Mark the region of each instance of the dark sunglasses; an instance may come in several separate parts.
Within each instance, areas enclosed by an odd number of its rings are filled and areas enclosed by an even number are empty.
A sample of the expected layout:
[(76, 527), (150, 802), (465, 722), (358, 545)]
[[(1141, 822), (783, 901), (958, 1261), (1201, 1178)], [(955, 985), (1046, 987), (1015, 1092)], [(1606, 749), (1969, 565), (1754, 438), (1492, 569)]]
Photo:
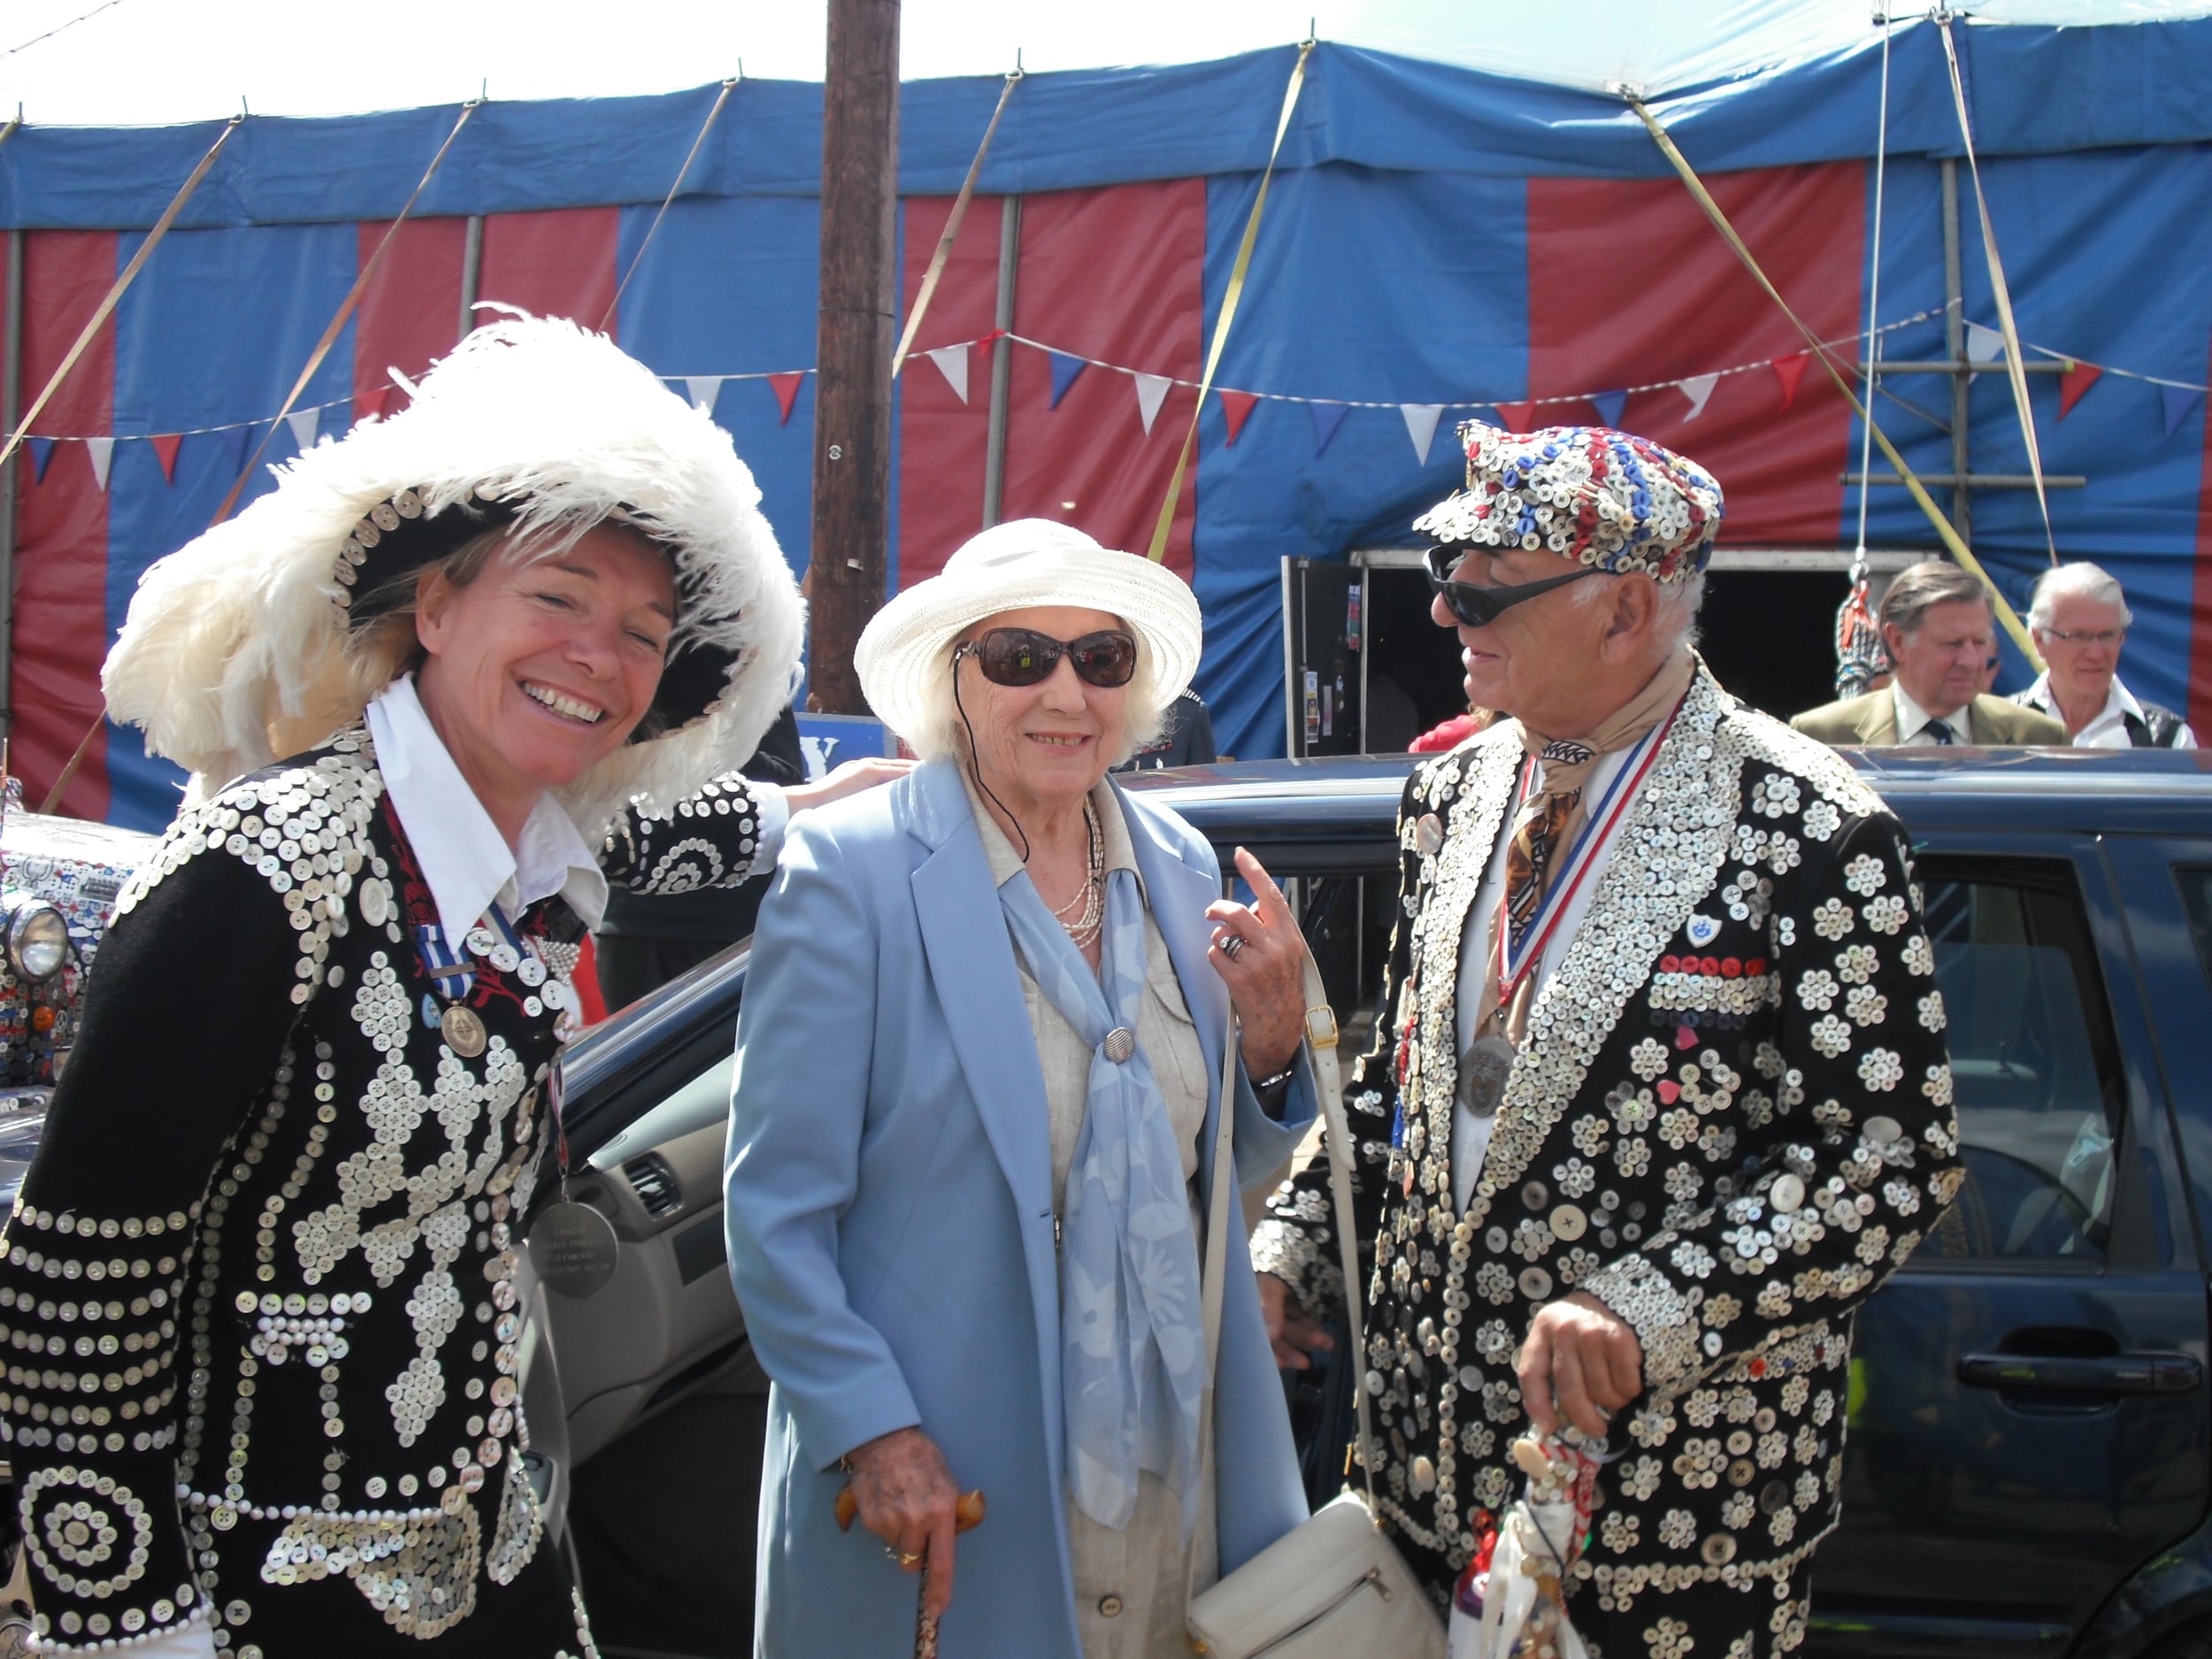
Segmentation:
[(1138, 644), (1132, 634), (1120, 631), (1100, 631), (1067, 642), (1027, 628), (1005, 627), (995, 629), (957, 648), (954, 657), (974, 657), (985, 679), (1004, 687), (1025, 687), (1041, 684), (1053, 674), (1064, 655), (1071, 660), (1079, 679), (1093, 686), (1108, 689), (1125, 686), (1134, 674)]
[(1424, 555), (1425, 570), (1432, 592), (1442, 598), (1449, 612), (1463, 626), (1479, 628), (1492, 624), (1501, 613), (1510, 607), (1586, 577), (1604, 573), (1595, 566), (1585, 566), (1566, 575), (1510, 586), (1480, 586), (1451, 580), (1450, 572), (1470, 549), (1457, 544), (1440, 544), (1428, 549)]

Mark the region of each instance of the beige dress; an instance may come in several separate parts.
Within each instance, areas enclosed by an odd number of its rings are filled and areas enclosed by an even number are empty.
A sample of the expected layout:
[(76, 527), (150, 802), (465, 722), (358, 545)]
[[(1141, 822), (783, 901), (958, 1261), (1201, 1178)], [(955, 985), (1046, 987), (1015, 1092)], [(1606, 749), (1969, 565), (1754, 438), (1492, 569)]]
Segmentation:
[[(1068, 1518), (1076, 1607), (1085, 1659), (1189, 1659), (1186, 1627), (1186, 1573), (1191, 1564), (1181, 1538), (1180, 1501), (1155, 1474), (1145, 1472), (1129, 1525), (1119, 1532), (1102, 1526), (1070, 1502)], [(1147, 895), (1147, 988), (1137, 1025), (1138, 1042), (1151, 1064), (1175, 1133), (1187, 1181), (1194, 1181), (1209, 1086), (1208, 1066), (1161, 933), (1151, 916)], [(1024, 969), (1020, 977), (1046, 1086), (1056, 1214), (1059, 1210), (1085, 1116), (1091, 1051)], [(1199, 1482), (1200, 1510), (1188, 1550), (1197, 1556), (1190, 1582), (1202, 1590), (1218, 1578), (1211, 1450)], [(1102, 782), (1094, 793), (1108, 869), (1136, 869), (1129, 834), (1112, 789)], [(1002, 885), (1022, 869), (1020, 856), (968, 782), (970, 797), (995, 884)], [(1193, 1232), (1203, 1229), (1194, 1191)]]

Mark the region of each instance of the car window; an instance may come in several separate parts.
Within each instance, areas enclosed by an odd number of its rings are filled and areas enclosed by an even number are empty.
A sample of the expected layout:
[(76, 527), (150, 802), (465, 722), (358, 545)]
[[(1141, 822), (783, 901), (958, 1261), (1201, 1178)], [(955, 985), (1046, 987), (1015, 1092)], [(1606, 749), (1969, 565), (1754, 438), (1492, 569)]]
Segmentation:
[(2181, 866), (2174, 869), (2192, 936), (2208, 983), (2212, 981), (2212, 866)]
[(2124, 1094), (2115, 1039), (2071, 865), (2056, 861), (1946, 859), (1923, 858), (1918, 872), (1943, 999), (1966, 1178), (1957, 1202), (1932, 1231), (1918, 1259), (2101, 1263), (2110, 1235)]

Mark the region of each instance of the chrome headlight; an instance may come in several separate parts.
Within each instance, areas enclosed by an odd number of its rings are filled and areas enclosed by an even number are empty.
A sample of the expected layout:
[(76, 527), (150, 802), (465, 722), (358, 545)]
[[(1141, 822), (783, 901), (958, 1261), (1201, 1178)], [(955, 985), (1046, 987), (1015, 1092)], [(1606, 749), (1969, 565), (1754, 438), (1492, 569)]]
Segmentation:
[(34, 899), (13, 904), (7, 913), (5, 946), (10, 964), (19, 977), (33, 983), (45, 982), (59, 972), (66, 961), (69, 946), (66, 925), (60, 912), (54, 906)]

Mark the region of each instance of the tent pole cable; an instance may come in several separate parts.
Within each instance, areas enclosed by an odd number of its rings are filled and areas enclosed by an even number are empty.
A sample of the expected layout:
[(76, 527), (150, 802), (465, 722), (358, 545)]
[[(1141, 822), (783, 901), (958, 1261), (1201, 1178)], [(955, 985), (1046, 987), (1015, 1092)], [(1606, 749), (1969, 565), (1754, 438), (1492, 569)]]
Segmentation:
[[(1891, 67), (1891, 21), (1886, 12), (1882, 16), (1883, 35), (1878, 107), (1872, 239), (1867, 317), (1869, 355), (1866, 380), (1867, 401), (1870, 407), (1878, 389), (1882, 344), (1878, 297), (1880, 289), (1886, 180), (1886, 124)], [(1866, 530), (1870, 494), (1871, 426), (1862, 433), (1862, 479), (1852, 578), (1855, 583), (1865, 580), (1867, 551)]]
[(2007, 370), (2043, 523), (2050, 562), (2054, 567), (2059, 564), (2039, 451), (2039, 445), (2023, 363), (2022, 350), (2008, 282), (2001, 264), (1979, 169), (1963, 87), (1961, 64), (1948, 12), (1939, 11), (1934, 15), (1940, 29), (1960, 129), (1976, 196), (1988, 271), (2007, 354)]
[[(0, 466), (0, 780), (5, 778), (5, 748), (12, 727), (12, 687), (17, 504), (20, 488), (22, 459), (13, 458)], [(4, 352), (4, 362), (0, 364), (0, 430), (13, 426), (21, 395), (21, 353), (23, 333), (24, 231), (17, 227), (7, 230), (4, 314), (0, 319), (0, 352)]]
[(2045, 664), (2020, 618), (1887, 436), (1880, 430), (1838, 365), (1833, 352), (1813, 328), (1789, 305), (1664, 128), (1635, 91), (1618, 88), (1711, 223), (1766, 294), (1794, 326), (1850, 408), (1868, 427), (1875, 442), (1954, 558), (1985, 584), (1998, 618), (2030, 664), (2040, 673)]
[(104, 325), (212, 166), (223, 147), (242, 122), (243, 117), (232, 117), (225, 124), (223, 129), (158, 219), (121, 274), (118, 277), (27, 411), (0, 449), (0, 465), (4, 465), (21, 448), (31, 425), (36, 420)]
[(1310, 36), (1302, 43), (1286, 91), (1273, 142), (1224, 293), (1194, 404), (1193, 418), (1177, 460), (1147, 554), (1156, 563), (1163, 562), (1207, 396), (1210, 389), (1241, 296), (1272, 175), (1301, 92), (1308, 62), (1317, 42)]
[[(1863, 694), (1881, 659), (1879, 628), (1870, 605), (1866, 532), (1871, 490), (1871, 428), (1863, 422), (1857, 531), (1845, 600), (1839, 610), (1836, 624), (1836, 690), (1839, 698)], [(1865, 374), (1866, 401), (1870, 410), (1878, 393), (1882, 338), (1879, 302), (1884, 226), (1887, 113), (1890, 87), (1892, 24), (1886, 11), (1878, 15), (1882, 35), (1873, 213), (1866, 327), (1868, 345)]]
[(979, 180), (979, 174), (1002, 116), (1016, 85), (1025, 76), (1018, 66), (1008, 73), (995, 110), (941, 234), (894, 355), (890, 375), (895, 380), (900, 375), (931, 303)]
[(614, 319), (622, 296), (642, 262), (644, 257), (706, 140), (740, 80), (735, 77), (723, 81), (718, 95), (680, 170), (626, 270), (617, 289), (595, 326), (603, 334)]
[(226, 520), (235, 506), (247, 480), (254, 476), (267, 446), (318, 373), (337, 337), (352, 316), (397, 234), (465, 127), (480, 104), (480, 100), (464, 104), (458, 119), (413, 190), (362, 268), (311, 353), (281, 407), (244, 467), (241, 469), (210, 523), (211, 527)]

